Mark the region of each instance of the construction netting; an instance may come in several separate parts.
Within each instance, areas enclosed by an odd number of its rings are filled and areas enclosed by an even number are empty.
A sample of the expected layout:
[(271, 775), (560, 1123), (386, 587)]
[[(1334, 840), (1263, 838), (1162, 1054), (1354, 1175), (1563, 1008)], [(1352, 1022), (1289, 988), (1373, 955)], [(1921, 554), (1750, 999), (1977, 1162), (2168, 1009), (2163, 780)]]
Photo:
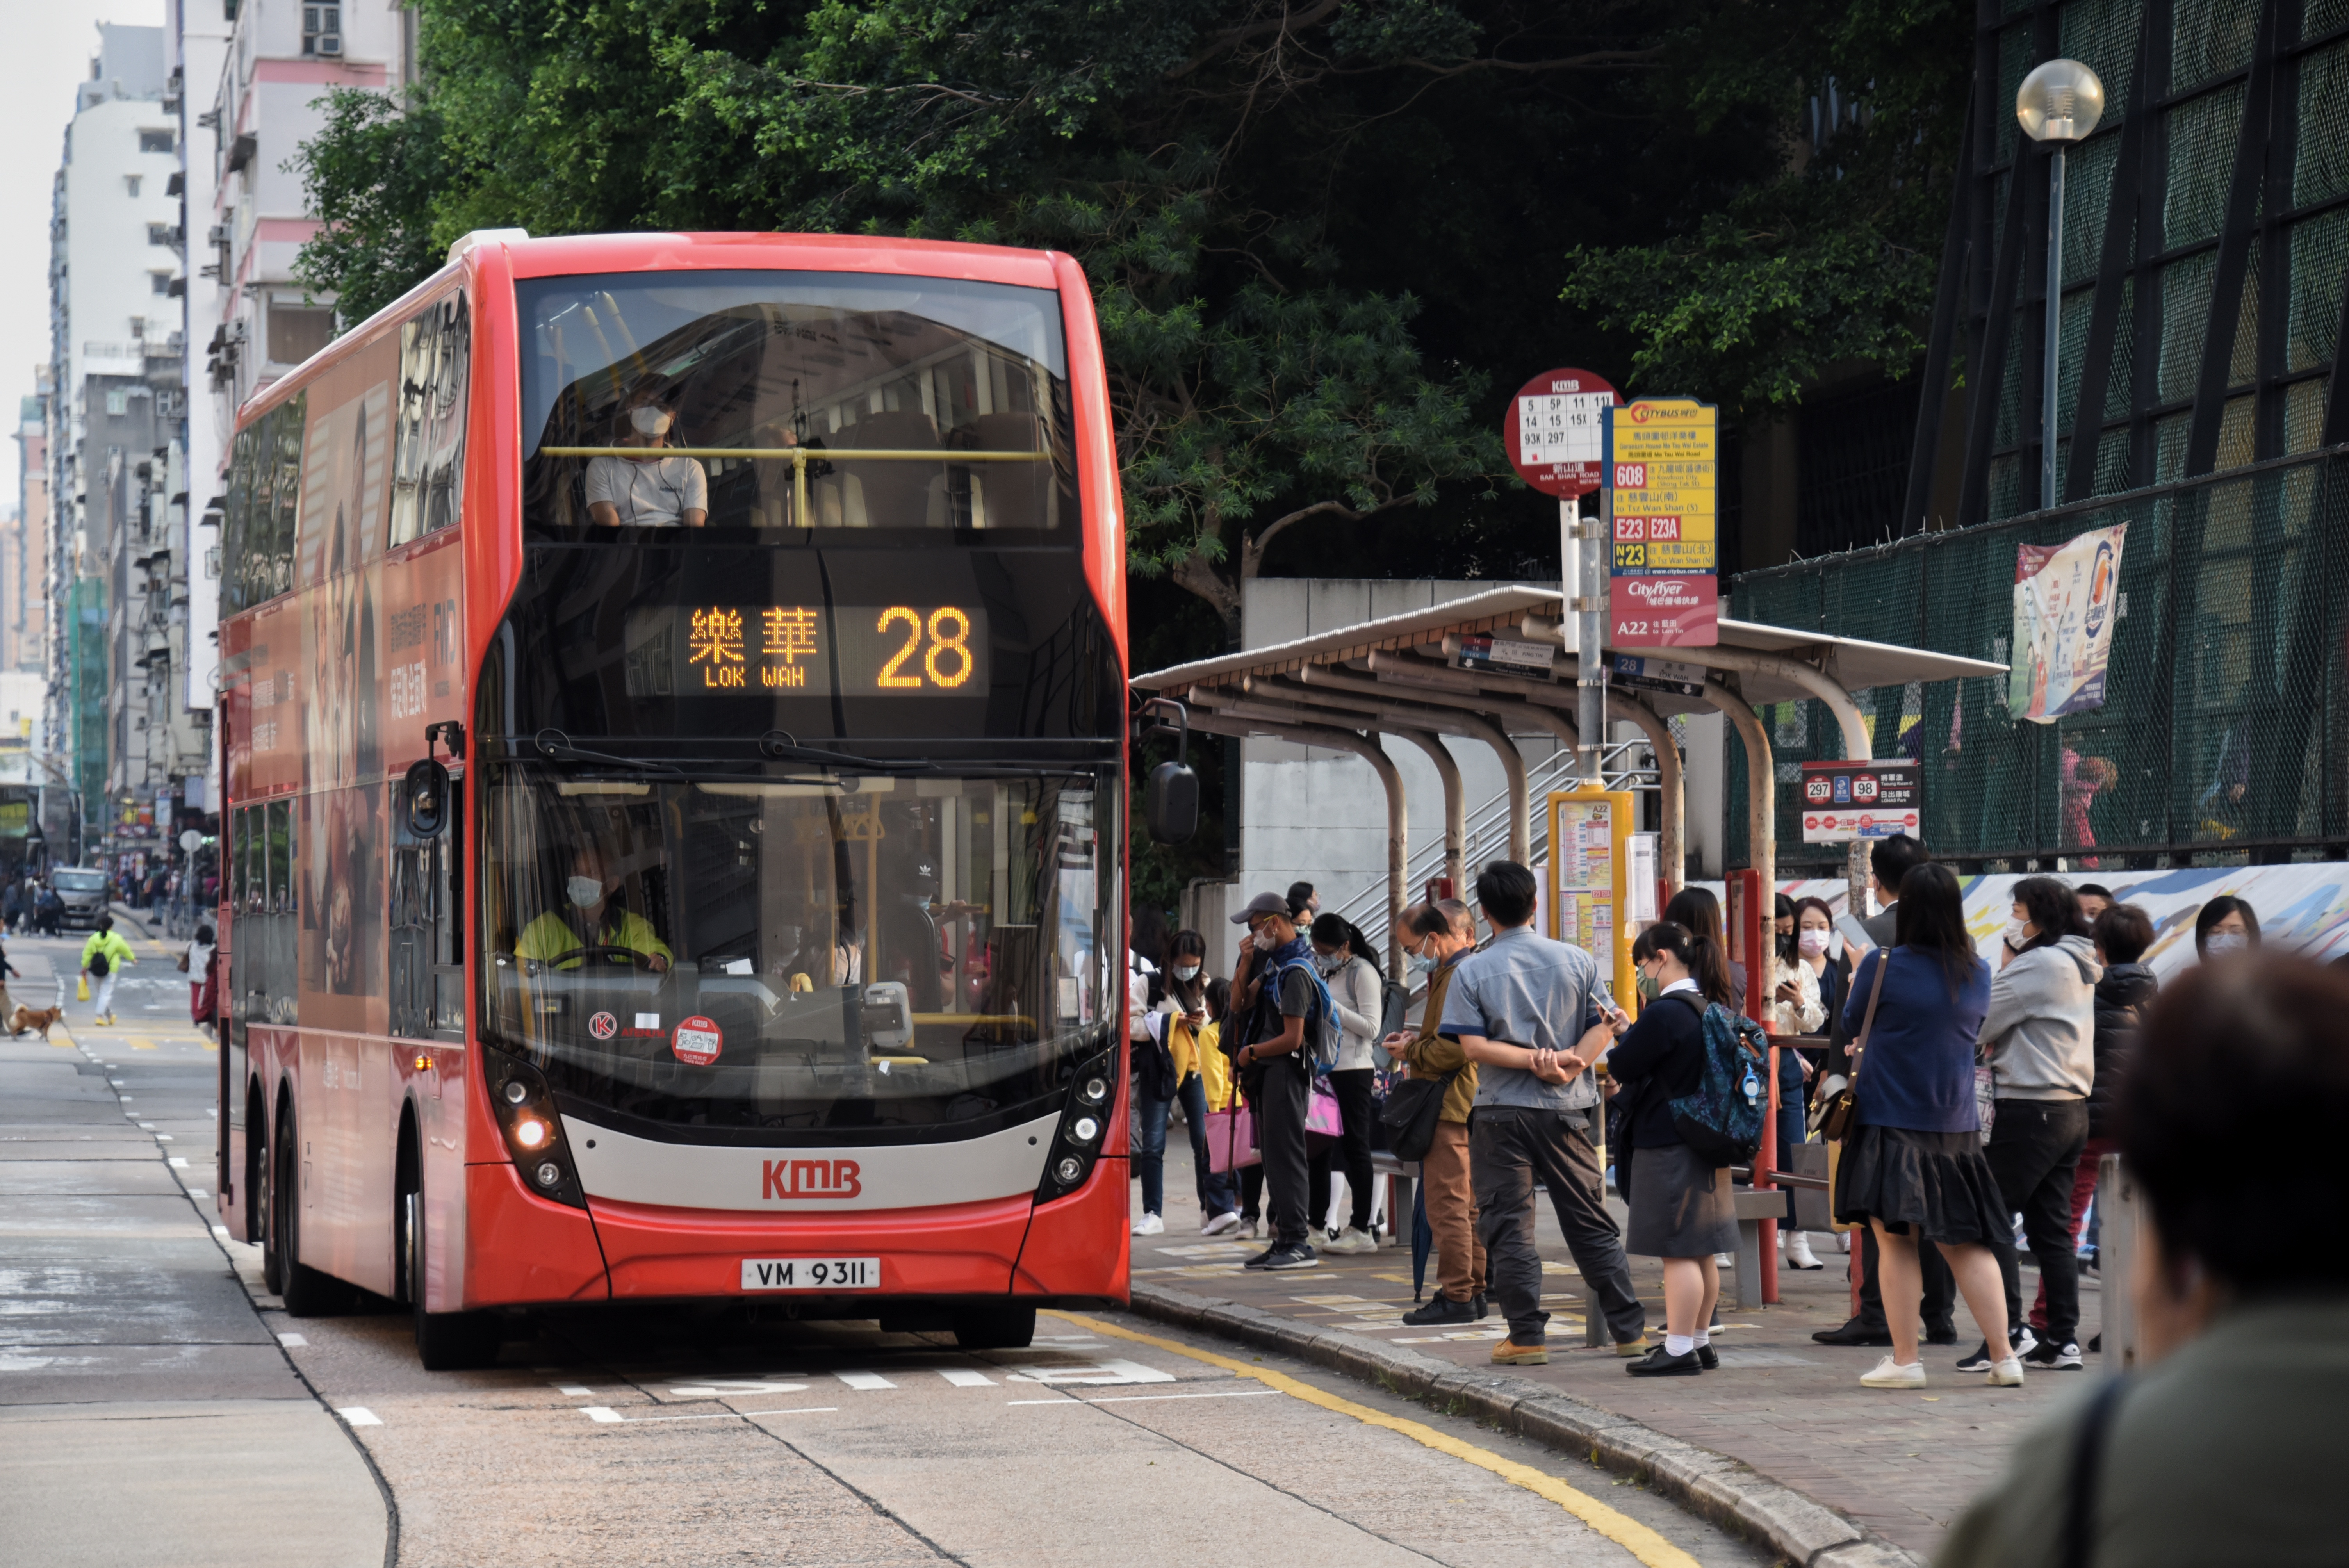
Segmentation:
[[(1922, 765), (1925, 841), (1935, 854), (1961, 861), (2054, 860), (2086, 870), (2136, 863), (2340, 858), (2349, 836), (2349, 448), (2338, 448), (2095, 505), (2055, 510), (1746, 574), (1733, 580), (1731, 611), (1737, 618), (2008, 663), (2013, 634), (2018, 546), (2060, 544), (2087, 531), (2126, 523), (2105, 699), (2096, 709), (2042, 724), (2013, 717), (2007, 680), (1981, 677), (1859, 692), (1878, 757), (1911, 756)], [(1841, 756), (1840, 733), (1822, 704), (1802, 700), (1763, 707), (1777, 771), (1777, 856), (1782, 876), (1841, 864), (1841, 846), (1803, 844), (1797, 791), (1800, 760)], [(1746, 856), (1746, 769), (1742, 747), (1730, 744), (1725, 808), (1730, 863)]]

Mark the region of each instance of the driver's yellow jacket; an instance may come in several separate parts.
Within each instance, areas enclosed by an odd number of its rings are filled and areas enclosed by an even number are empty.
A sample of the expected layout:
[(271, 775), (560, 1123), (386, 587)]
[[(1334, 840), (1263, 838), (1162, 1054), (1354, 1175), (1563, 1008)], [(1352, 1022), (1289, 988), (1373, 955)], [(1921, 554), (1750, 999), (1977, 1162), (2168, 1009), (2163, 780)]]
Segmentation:
[[(549, 910), (525, 926), (514, 951), (522, 958), (542, 961), (553, 960), (582, 947), (619, 947), (667, 962), (674, 961), (670, 949), (659, 940), (649, 923), (633, 912), (622, 911), (616, 922), (606, 920), (597, 923), (592, 934), (583, 935), (564, 916)], [(558, 967), (575, 968), (582, 960), (574, 958)]]

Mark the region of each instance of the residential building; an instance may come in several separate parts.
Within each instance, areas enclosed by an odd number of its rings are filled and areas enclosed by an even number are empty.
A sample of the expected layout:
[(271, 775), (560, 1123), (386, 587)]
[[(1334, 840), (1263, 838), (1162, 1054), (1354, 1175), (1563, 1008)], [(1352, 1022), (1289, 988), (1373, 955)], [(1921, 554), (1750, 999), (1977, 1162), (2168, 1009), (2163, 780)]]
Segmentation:
[(0, 671), (42, 672), (45, 668), (51, 489), (46, 426), (52, 388), (49, 366), (35, 366), (36, 392), (21, 400), (19, 425), (16, 437), (19, 449), (19, 490), (15, 516), (0, 528)]

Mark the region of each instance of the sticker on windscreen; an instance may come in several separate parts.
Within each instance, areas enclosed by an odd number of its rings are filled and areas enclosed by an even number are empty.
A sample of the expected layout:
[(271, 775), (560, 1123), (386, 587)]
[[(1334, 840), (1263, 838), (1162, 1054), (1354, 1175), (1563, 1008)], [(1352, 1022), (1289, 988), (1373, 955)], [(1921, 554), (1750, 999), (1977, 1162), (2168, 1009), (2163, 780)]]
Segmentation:
[(673, 1037), (673, 1051), (678, 1058), (690, 1065), (704, 1066), (712, 1064), (719, 1058), (722, 1047), (722, 1031), (710, 1017), (697, 1015), (686, 1017), (677, 1026)]
[(598, 1040), (610, 1040), (617, 1034), (617, 1022), (615, 1014), (608, 1010), (599, 1010), (593, 1015), (589, 1022), (589, 1031), (592, 1037)]

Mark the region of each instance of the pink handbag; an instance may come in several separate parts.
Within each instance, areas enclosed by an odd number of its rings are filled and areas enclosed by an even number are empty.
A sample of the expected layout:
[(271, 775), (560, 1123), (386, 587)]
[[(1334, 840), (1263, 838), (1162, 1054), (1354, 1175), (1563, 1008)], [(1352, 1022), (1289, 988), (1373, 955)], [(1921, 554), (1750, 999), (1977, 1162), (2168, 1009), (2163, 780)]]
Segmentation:
[(1312, 1080), (1306, 1125), (1309, 1150), (1318, 1149), (1342, 1137), (1344, 1130), (1339, 1101), (1325, 1078), (1317, 1077)]
[(1229, 1109), (1208, 1112), (1205, 1130), (1210, 1171), (1227, 1174), (1237, 1170), (1259, 1164), (1261, 1160), (1250, 1110), (1244, 1102), (1236, 1102)]

